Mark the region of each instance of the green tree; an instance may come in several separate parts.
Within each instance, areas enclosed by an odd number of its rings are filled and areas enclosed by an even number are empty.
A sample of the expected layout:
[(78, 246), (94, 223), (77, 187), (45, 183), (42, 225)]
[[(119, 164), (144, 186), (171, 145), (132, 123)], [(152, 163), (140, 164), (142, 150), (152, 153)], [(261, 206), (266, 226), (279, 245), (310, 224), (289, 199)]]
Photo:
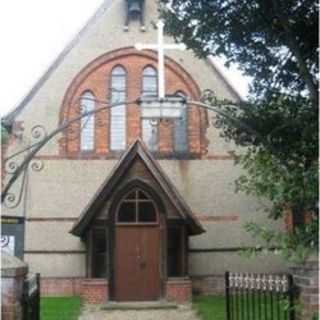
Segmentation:
[(227, 63), (237, 62), (245, 74), (252, 76), (253, 80), (253, 92), (262, 96), (267, 96), (282, 89), (293, 94), (299, 94), (307, 88), (314, 107), (317, 108), (318, 96), (317, 90), (318, 84), (316, 77), (318, 70), (318, 3), (314, 0), (221, 0), (210, 1), (206, 0), (161, 0), (163, 4), (171, 3), (169, 7), (163, 6), (162, 12), (166, 22), (166, 28), (169, 33), (195, 51), (198, 56), (203, 57), (211, 54), (217, 56), (222, 55), (227, 58)]
[[(235, 141), (237, 145), (246, 147), (245, 154), (239, 157), (237, 161), (247, 172), (236, 181), (237, 189), (270, 200), (273, 205), (268, 211), (271, 218), (277, 219), (283, 216), (285, 208), (289, 208), (293, 214), (294, 229), (289, 233), (279, 233), (254, 224), (249, 224), (245, 227), (256, 236), (260, 236), (270, 246), (279, 245), (288, 259), (304, 260), (311, 249), (316, 249), (318, 245), (318, 97), (317, 89), (318, 85), (318, 6), (315, 0), (258, 0), (242, 1), (230, 0), (200, 1), (163, 0), (162, 15), (165, 20), (167, 32), (175, 37), (177, 41), (182, 41), (200, 57), (211, 55), (225, 56), (227, 64), (236, 62), (247, 76), (251, 76), (253, 80), (248, 101), (235, 104), (229, 101), (219, 101), (215, 97), (207, 102), (220, 107), (229, 117), (217, 117), (216, 126), (220, 129), (224, 138)], [(239, 121), (246, 125), (238, 126)]]
[(7, 142), (9, 135), (9, 134), (6, 128), (1, 124), (1, 144), (5, 144)]

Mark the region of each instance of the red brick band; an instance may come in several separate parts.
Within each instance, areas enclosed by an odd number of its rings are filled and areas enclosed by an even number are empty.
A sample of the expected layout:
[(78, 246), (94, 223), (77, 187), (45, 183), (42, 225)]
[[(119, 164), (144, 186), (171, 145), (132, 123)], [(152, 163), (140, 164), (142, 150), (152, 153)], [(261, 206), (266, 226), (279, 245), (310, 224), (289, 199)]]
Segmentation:
[(196, 215), (198, 219), (199, 220), (203, 222), (229, 222), (238, 221), (239, 219), (239, 215), (227, 215), (219, 216), (201, 215)]

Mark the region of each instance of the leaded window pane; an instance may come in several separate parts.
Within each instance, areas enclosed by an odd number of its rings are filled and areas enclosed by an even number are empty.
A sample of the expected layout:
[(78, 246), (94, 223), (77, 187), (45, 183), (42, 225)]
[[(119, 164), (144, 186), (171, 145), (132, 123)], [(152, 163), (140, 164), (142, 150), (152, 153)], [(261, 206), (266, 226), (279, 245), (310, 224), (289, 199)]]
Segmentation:
[[(187, 109), (183, 109), (182, 111), (182, 115), (181, 119), (177, 119), (175, 122), (174, 135), (174, 146), (175, 152), (182, 153), (184, 153), (188, 151), (188, 147), (187, 128), (188, 123), (187, 116)], [(177, 95), (183, 96), (187, 96), (182, 92), (178, 92)]]
[[(124, 150), (126, 146), (126, 108), (125, 104), (111, 108), (111, 114), (110, 137), (110, 144), (111, 150)], [(111, 89), (111, 102), (114, 103), (121, 102), (126, 100), (126, 72), (122, 67), (118, 66), (112, 70)]]
[[(150, 151), (158, 151), (158, 142), (159, 128), (158, 124), (154, 124), (149, 120), (142, 120), (142, 137), (144, 141), (148, 147)], [(142, 95), (152, 95), (156, 96), (158, 88), (157, 85), (157, 70), (152, 67), (146, 67), (143, 72), (142, 87)]]
[[(81, 120), (81, 150), (88, 151), (93, 150), (94, 148), (94, 116), (92, 113), (92, 115), (85, 117), (84, 116)], [(95, 107), (95, 103), (93, 94), (90, 91), (83, 93), (80, 104), (81, 114), (84, 114), (88, 112), (93, 111)]]
[(152, 199), (144, 192), (138, 189), (136, 189), (128, 194), (121, 202), (119, 208), (117, 215), (117, 223), (121, 224), (122, 223), (128, 224), (150, 223), (154, 224), (158, 222), (158, 217), (156, 208), (154, 203)]
[(143, 120), (142, 123), (143, 139), (145, 143), (151, 151), (157, 151), (158, 149), (158, 138), (159, 128), (158, 123), (156, 124), (152, 124), (151, 120)]

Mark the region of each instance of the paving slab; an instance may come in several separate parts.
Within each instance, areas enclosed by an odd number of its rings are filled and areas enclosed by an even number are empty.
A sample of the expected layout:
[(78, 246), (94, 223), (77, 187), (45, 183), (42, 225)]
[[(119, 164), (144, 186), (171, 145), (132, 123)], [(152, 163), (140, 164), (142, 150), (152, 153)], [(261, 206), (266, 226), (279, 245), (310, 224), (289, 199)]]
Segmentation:
[(177, 309), (179, 305), (165, 301), (156, 301), (154, 302), (120, 302), (122, 303), (114, 302), (110, 302), (105, 305), (104, 305), (100, 308), (103, 310), (152, 310)]
[(97, 307), (89, 306), (84, 306), (81, 316), (80, 315), (79, 320), (201, 320), (196, 313), (192, 308), (191, 305), (181, 305), (174, 309), (159, 309), (137, 310), (102, 310), (102, 306)]

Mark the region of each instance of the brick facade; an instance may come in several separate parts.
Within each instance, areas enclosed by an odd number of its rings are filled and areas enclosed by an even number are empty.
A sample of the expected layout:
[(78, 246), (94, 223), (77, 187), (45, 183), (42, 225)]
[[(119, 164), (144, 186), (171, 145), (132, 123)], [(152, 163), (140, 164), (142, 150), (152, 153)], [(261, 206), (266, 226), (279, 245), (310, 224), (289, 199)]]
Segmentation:
[[(84, 92), (89, 91), (100, 101), (110, 100), (110, 89), (111, 75), (113, 68), (120, 65), (127, 71), (127, 101), (134, 101), (140, 97), (142, 89), (142, 75), (144, 67), (151, 66), (157, 69), (157, 57), (153, 52), (142, 53), (130, 48), (123, 48), (106, 54), (96, 59), (82, 70), (71, 83), (65, 95), (60, 114), (60, 124), (68, 120), (76, 118), (80, 115), (80, 98)], [(65, 131), (64, 136), (60, 141), (60, 154), (69, 158), (90, 158), (94, 156), (119, 156), (110, 152), (110, 110), (102, 110), (95, 114), (95, 144), (93, 152), (80, 152), (80, 121), (75, 122)], [(189, 157), (199, 157), (207, 152), (207, 142), (205, 135), (208, 124), (206, 111), (191, 105), (188, 111), (188, 123), (187, 127), (188, 135)], [(167, 94), (174, 94), (178, 91), (183, 91), (190, 99), (199, 100), (200, 91), (196, 83), (184, 69), (171, 59), (166, 59), (166, 72)], [(141, 123), (139, 106), (133, 103), (127, 105), (127, 147), (141, 135)], [(174, 128), (173, 123), (162, 122), (159, 127), (159, 154), (165, 156), (174, 156), (173, 144)], [(102, 108), (105, 104), (97, 102), (95, 108)]]

